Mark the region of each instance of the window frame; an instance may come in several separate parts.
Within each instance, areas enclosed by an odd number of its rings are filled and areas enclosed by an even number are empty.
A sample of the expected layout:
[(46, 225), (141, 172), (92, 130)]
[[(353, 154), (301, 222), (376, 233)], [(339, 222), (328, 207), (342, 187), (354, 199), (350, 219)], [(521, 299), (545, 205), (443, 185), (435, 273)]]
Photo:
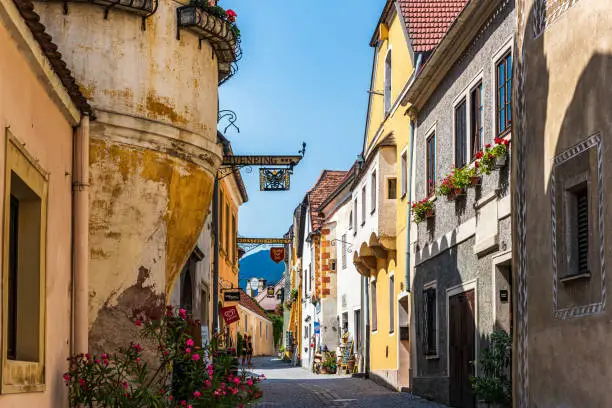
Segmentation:
[(371, 207), (370, 214), (374, 214), (376, 210), (377, 206), (377, 171), (375, 170), (371, 173), (370, 178), (370, 197)]
[(378, 328), (377, 326), (378, 320), (378, 316), (377, 311), (378, 313), (377, 300), (377, 280), (373, 279), (370, 283), (370, 292), (371, 312), (372, 310), (371, 317), (371, 332), (377, 332)]
[[(468, 162), (467, 157), (468, 149), (468, 145), (467, 141), (468, 137), (468, 104), (467, 99), (464, 95), (453, 108), (453, 124), (454, 156), (454, 166), (458, 168), (463, 168)], [(458, 112), (461, 107), (463, 110), (462, 114), (463, 124), (463, 134), (460, 141), (459, 121)]]
[(392, 96), (392, 50), (389, 45), (384, 61), (384, 71), (383, 94), (383, 101), (384, 117), (386, 117), (390, 114), (393, 105)]
[(401, 194), (400, 196), (402, 200), (406, 197), (408, 188), (408, 153), (407, 148), (401, 153), (400, 159), (401, 167), (400, 172), (401, 170)]
[[(46, 314), (46, 269), (48, 205), (49, 173), (41, 167), (39, 163), (25, 148), (26, 144), (21, 142), (7, 129), (6, 133), (5, 156), (4, 212), (3, 235), (3, 270), (2, 274), (3, 282), (2, 317), (2, 377), (0, 393), (5, 394), (40, 392), (45, 391)], [(10, 212), (11, 180), (13, 172), (40, 200), (40, 252), (38, 276), (39, 280), (38, 341), (38, 361), (24, 361), (8, 359), (8, 292), (9, 232)], [(27, 371), (32, 374), (26, 378), (12, 377), (19, 371)]]
[[(428, 359), (432, 359), (439, 358), (439, 294), (437, 288), (437, 281), (427, 283), (423, 286), (422, 295), (423, 296), (422, 327), (423, 332), (422, 334), (421, 345), (423, 349), (423, 355)], [(429, 333), (426, 337), (426, 331), (428, 327), (426, 327), (427, 315), (429, 311), (427, 304), (427, 291), (432, 291), (432, 289), (435, 296), (433, 303), (434, 308), (433, 313), (433, 323), (430, 329), (434, 333)], [(435, 351), (431, 352), (432, 345)], [(434, 344), (429, 344), (430, 340)], [(426, 340), (429, 340), (426, 345)]]
[[(387, 177), (386, 180), (386, 194), (385, 196), (387, 200), (395, 200), (398, 198), (397, 189), (397, 178), (395, 177)], [(395, 192), (394, 193), (394, 197), (391, 197), (391, 191)], [(392, 190), (391, 187), (392, 182), (394, 184), (394, 188)]]
[[(497, 137), (505, 137), (509, 134), (511, 137), (512, 129), (512, 119), (509, 127), (500, 133), (499, 131), (498, 104), (498, 97), (499, 95), (497, 86), (498, 64), (501, 60), (509, 56), (511, 57), (512, 69), (515, 63), (513, 46), (514, 40), (514, 35), (510, 35), (501, 47), (499, 47), (497, 52), (491, 57), (491, 78), (492, 90), (495, 94), (493, 101), (494, 101), (490, 106), (491, 111), (494, 123), (492, 133)], [(512, 110), (512, 87), (510, 87), (510, 107)], [(511, 75), (511, 84), (514, 79)], [(510, 112), (512, 116), (512, 111), (510, 111)], [(487, 143), (485, 140), (483, 143)]]
[[(483, 150), (484, 144), (484, 96), (484, 89), (482, 79), (479, 79), (475, 85), (470, 88), (468, 96), (469, 103), (468, 126), (468, 134), (467, 138), (469, 147), (469, 155), (470, 161), (474, 161), (478, 152)], [(479, 94), (479, 100), (480, 104), (479, 115), (480, 132), (477, 146), (474, 142), (476, 139), (476, 122), (474, 94), (477, 89), (480, 89)]]
[(362, 220), (361, 224), (362, 228), (364, 226), (366, 222), (367, 212), (366, 201), (367, 203), (367, 197), (366, 184), (364, 183), (361, 190), (362, 212), (361, 210)]
[(388, 282), (389, 289), (388, 287), (389, 299), (389, 334), (395, 334), (395, 299), (394, 274), (390, 274)]
[[(425, 139), (426, 167), (425, 175), (426, 179), (426, 193), (427, 197), (431, 197), (435, 195), (437, 178), (436, 171), (436, 128), (429, 132)], [(430, 145), (431, 141), (433, 141), (433, 158), (429, 156), (431, 152)]]

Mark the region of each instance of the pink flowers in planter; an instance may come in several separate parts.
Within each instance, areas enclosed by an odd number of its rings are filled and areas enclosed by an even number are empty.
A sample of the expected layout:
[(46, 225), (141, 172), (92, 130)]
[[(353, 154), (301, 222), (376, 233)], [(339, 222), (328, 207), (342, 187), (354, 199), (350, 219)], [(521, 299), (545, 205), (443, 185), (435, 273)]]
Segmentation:
[(232, 9), (228, 9), (227, 11), (226, 9), (226, 17), (228, 21), (233, 23), (235, 22), (237, 17), (237, 13), (233, 10)]

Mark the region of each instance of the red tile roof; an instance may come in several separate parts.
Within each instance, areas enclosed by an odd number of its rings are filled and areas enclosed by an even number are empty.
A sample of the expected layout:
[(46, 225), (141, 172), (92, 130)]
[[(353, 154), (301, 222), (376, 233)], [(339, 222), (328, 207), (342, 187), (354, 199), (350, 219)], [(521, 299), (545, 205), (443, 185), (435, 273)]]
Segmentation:
[(468, 0), (397, 0), (404, 17), (410, 39), (415, 52), (427, 52), (434, 49), (447, 31), (453, 22), (463, 9)]
[(264, 309), (258, 304), (256, 300), (249, 296), (244, 290), (240, 288), (240, 299), (239, 304), (245, 308), (269, 320), (269, 318), (266, 313)]
[(323, 220), (323, 219), (319, 214), (319, 207), (329, 195), (333, 193), (342, 182), (348, 171), (340, 171), (324, 170), (312, 189), (307, 194), (311, 223), (312, 231), (316, 231), (320, 226)]

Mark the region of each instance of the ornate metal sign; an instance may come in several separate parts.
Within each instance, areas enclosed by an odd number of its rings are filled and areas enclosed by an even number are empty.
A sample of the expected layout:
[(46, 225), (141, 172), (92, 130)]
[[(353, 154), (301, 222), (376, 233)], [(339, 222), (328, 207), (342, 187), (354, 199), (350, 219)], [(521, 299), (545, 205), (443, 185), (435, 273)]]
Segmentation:
[(270, 256), (272, 260), (273, 261), (278, 264), (278, 263), (282, 262), (285, 258), (285, 248), (283, 247), (272, 247), (274, 248), (270, 248)]
[(229, 302), (240, 301), (240, 290), (227, 290), (223, 292), (224, 302)]
[(295, 166), (300, 162), (303, 156), (299, 155), (292, 156), (262, 155), (250, 155), (246, 156), (232, 155), (227, 155), (223, 157), (222, 166), (250, 166), (248, 165), (256, 166)]
[(290, 189), (290, 178), (291, 170), (284, 168), (260, 168), (260, 191), (286, 191)]
[(271, 298), (275, 297), (275, 290), (274, 286), (268, 286), (267, 289), (267, 297)]
[(264, 245), (285, 244), (290, 244), (292, 240), (283, 238), (249, 238), (237, 237), (237, 244), (257, 244)]

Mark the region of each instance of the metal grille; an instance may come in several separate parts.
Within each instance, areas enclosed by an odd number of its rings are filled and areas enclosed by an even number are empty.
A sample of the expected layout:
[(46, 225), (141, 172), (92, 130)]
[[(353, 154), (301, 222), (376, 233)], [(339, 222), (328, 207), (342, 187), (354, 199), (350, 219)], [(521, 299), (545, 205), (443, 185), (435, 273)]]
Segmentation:
[(435, 320), (436, 308), (436, 288), (429, 288), (424, 291), (424, 316), (423, 320), (424, 324), (423, 337), (423, 348), (426, 355), (436, 355), (436, 324)]
[(578, 273), (584, 273), (588, 272), (588, 265), (589, 233), (588, 200), (587, 189), (585, 188), (576, 193), (576, 200), (577, 210), (576, 214), (577, 218), (577, 236), (576, 234), (578, 253)]

